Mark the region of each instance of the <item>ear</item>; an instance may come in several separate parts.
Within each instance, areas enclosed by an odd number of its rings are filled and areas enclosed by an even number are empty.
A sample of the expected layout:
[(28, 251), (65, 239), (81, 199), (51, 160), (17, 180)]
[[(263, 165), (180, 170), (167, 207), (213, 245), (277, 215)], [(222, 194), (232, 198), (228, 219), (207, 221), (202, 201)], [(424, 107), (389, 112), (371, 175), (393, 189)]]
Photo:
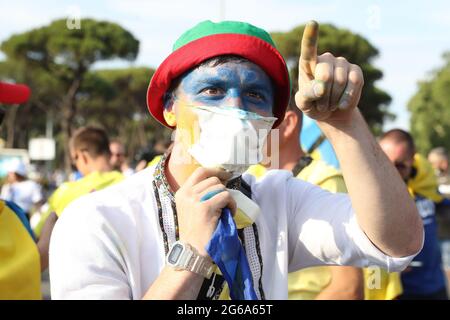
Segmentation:
[(89, 161), (89, 158), (87, 157), (90, 157), (88, 153), (88, 152), (79, 151), (79, 154), (78, 155), (85, 165), (87, 165)]
[(280, 136), (283, 136), (283, 138), (288, 139), (297, 131), (299, 124), (299, 119), (296, 113), (293, 111), (288, 110), (285, 114), (284, 120), (280, 126)]
[(170, 94), (171, 95), (166, 94), (164, 98), (164, 108), (163, 115), (164, 119), (169, 126), (176, 127), (176, 122), (174, 102), (173, 96)]
[(449, 162), (445, 160), (444, 160), (440, 163), (442, 164), (441, 166), (443, 171), (446, 172), (448, 170), (449, 166)]

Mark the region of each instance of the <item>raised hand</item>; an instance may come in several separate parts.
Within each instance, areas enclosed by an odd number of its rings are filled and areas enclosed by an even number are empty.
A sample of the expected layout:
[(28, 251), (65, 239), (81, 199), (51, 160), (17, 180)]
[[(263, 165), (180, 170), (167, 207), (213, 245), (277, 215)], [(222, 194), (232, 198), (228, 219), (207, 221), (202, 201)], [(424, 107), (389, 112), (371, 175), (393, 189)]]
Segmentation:
[(351, 112), (358, 104), (364, 82), (363, 74), (359, 66), (349, 63), (344, 57), (335, 57), (330, 53), (327, 52), (317, 57), (318, 32), (319, 28), (318, 22), (310, 21), (305, 27), (301, 44), (301, 52), (299, 60), (299, 90), (295, 96), (295, 100), (296, 104), (300, 110), (311, 118), (320, 121), (329, 122), (333, 120), (344, 120), (348, 119)]

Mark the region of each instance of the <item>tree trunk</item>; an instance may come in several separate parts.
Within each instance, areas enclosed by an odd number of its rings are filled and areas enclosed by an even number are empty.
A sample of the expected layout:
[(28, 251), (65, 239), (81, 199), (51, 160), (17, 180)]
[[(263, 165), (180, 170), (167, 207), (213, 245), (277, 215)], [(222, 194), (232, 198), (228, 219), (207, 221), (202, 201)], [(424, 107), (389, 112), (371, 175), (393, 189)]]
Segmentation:
[(14, 148), (15, 136), (15, 127), (16, 129), (15, 122), (19, 106), (17, 105), (13, 105), (15, 106), (11, 106), (7, 109), (5, 118), (7, 135), (6, 142), (6, 148)]
[(71, 162), (70, 149), (69, 142), (72, 134), (73, 128), (73, 123), (76, 116), (76, 104), (75, 97), (77, 93), (81, 83), (81, 77), (77, 77), (72, 83), (62, 103), (62, 120), (61, 124), (62, 130), (62, 137), (64, 153), (64, 169), (67, 176), (71, 175)]

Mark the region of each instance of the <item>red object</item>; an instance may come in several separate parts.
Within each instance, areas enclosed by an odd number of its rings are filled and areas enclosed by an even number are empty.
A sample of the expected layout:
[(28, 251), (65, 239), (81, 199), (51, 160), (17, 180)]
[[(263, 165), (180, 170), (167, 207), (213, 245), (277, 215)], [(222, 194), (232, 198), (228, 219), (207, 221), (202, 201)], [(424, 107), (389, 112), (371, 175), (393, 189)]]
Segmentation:
[(29, 99), (31, 92), (30, 88), (23, 84), (15, 84), (0, 82), (0, 103), (9, 104), (20, 104), (25, 102)]
[(268, 43), (256, 37), (240, 34), (216, 34), (195, 40), (181, 47), (168, 56), (162, 63), (156, 71), (151, 80), (147, 93), (147, 103), (149, 111), (159, 122), (167, 127), (172, 128), (165, 121), (163, 115), (163, 105), (164, 95), (170, 87), (171, 81), (202, 62), (212, 57), (231, 54), (241, 56), (259, 65), (271, 78), (275, 86), (275, 97), (274, 116), (278, 118), (274, 125), (275, 128), (283, 121), (285, 112), (290, 98), (290, 85), (288, 72), (284, 60), (276, 49)]

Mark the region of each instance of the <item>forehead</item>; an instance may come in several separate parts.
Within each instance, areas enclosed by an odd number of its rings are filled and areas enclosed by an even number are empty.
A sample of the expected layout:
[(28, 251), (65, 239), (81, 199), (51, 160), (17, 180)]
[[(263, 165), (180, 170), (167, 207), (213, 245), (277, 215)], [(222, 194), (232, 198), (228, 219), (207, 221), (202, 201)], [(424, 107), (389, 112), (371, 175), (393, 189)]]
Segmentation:
[(117, 142), (112, 142), (110, 145), (110, 149), (114, 149), (115, 150), (119, 149), (123, 149), (123, 145)]
[(212, 82), (217, 81), (224, 83), (240, 85), (246, 84), (247, 85), (257, 85), (263, 87), (268, 90), (272, 90), (271, 78), (257, 65), (249, 61), (231, 61), (216, 65), (209, 63), (201, 65), (185, 74), (181, 80), (181, 84), (184, 89), (190, 89), (190, 86), (212, 81)]
[(411, 159), (412, 157), (410, 151), (406, 142), (396, 142), (392, 140), (388, 139), (385, 139), (380, 141), (380, 146), (382, 149), (386, 154), (391, 161), (398, 160), (402, 160)]
[(444, 156), (434, 153), (430, 153), (428, 156), (428, 160), (431, 162), (435, 162), (444, 161), (446, 160)]

